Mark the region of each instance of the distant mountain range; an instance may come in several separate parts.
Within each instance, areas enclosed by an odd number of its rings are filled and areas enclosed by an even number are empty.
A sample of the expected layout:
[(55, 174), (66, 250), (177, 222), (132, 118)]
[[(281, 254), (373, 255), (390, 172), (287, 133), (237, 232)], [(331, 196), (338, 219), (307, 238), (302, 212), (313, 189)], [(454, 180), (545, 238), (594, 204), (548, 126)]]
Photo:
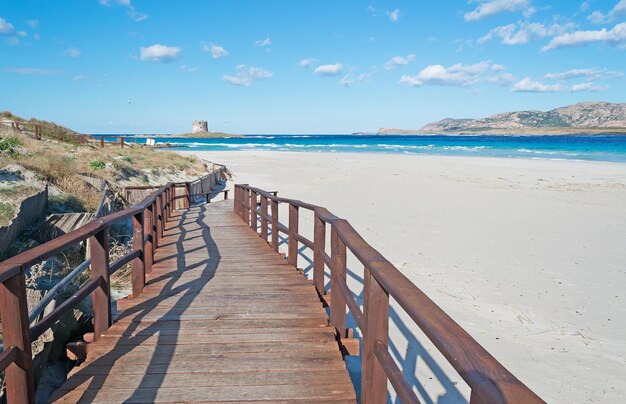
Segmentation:
[(547, 111), (522, 111), (501, 113), (486, 118), (474, 119), (457, 119), (447, 118), (434, 123), (430, 123), (418, 130), (380, 128), (377, 134), (502, 134), (506, 135), (527, 134), (573, 134), (626, 133), (626, 103), (588, 102), (583, 102)]

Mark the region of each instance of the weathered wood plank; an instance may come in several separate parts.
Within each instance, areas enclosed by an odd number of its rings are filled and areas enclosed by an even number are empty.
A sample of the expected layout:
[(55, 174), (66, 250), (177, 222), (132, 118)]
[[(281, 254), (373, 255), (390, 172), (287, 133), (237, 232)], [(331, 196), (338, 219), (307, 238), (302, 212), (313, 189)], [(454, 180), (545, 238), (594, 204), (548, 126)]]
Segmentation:
[(142, 295), (116, 302), (120, 313), (116, 322), (99, 340), (87, 346), (87, 360), (72, 370), (67, 381), (52, 399), (60, 402), (310, 402), (356, 402), (355, 394), (338, 346), (334, 329), (328, 325), (327, 315), (312, 283), (291, 266), (232, 212), (232, 208), (222, 202), (172, 213), (171, 221), (166, 224)]
[(63, 387), (64, 391), (75, 389), (80, 390), (96, 390), (102, 388), (168, 388), (191, 384), (199, 387), (222, 386), (248, 386), (279, 385), (328, 384), (330, 380), (345, 382), (349, 382), (349, 378), (346, 372), (342, 370), (328, 370), (312, 369), (295, 373), (287, 371), (263, 372), (202, 373), (179, 374), (173, 373), (138, 375), (122, 375), (116, 374), (106, 375), (77, 375), (71, 378)]
[(314, 398), (319, 402), (334, 398), (349, 399), (354, 395), (353, 387), (343, 383), (327, 386), (309, 385), (287, 386), (282, 385), (256, 386), (239, 386), (235, 389), (231, 386), (202, 387), (190, 386), (182, 387), (147, 389), (112, 389), (90, 390), (73, 390), (61, 398), (59, 402), (120, 402), (131, 403), (192, 401), (201, 402), (214, 402), (236, 400), (246, 401), (255, 400), (266, 401), (308, 399)]

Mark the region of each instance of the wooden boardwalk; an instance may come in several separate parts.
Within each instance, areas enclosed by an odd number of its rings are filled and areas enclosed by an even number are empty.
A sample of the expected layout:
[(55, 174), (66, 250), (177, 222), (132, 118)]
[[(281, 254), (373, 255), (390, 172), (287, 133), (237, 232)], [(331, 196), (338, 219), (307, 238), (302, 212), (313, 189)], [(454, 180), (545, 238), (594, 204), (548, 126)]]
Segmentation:
[(262, 402), (356, 402), (355, 392), (326, 313), (312, 283), (290, 265), (233, 213), (232, 203), (222, 201), (175, 212), (168, 223), (155, 255), (155, 261), (142, 296), (118, 302), (119, 315), (115, 324), (97, 341), (88, 345), (88, 360), (72, 370), (67, 381), (52, 399), (58, 402)]

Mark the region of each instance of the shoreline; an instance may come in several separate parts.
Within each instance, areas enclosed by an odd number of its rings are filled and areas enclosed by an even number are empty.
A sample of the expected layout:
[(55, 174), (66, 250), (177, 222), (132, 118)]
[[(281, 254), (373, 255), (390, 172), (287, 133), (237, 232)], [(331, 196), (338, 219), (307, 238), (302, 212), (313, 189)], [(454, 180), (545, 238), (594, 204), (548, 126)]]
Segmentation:
[(269, 153), (307, 155), (322, 155), (326, 154), (338, 156), (380, 156), (404, 158), (410, 158), (415, 157), (419, 158), (454, 159), (479, 159), (505, 161), (538, 161), (567, 162), (591, 164), (626, 165), (626, 161), (593, 160), (558, 158), (521, 156), (504, 157), (469, 155), (455, 155), (420, 153), (395, 153), (386, 151), (374, 152), (318, 151), (294, 150), (285, 151), (267, 150), (196, 150), (192, 147), (187, 147), (173, 146), (166, 150), (177, 153), (192, 155), (209, 154), (216, 153), (214, 154), (245, 153), (249, 154), (260, 153)]
[[(601, 397), (609, 401), (623, 401), (626, 391), (617, 376), (626, 372), (626, 298), (622, 289), (626, 254), (622, 245), (626, 235), (626, 164), (609, 162), (463, 156), (441, 156), (365, 153), (318, 153), (253, 151), (201, 152), (186, 149), (182, 154), (200, 156), (226, 165), (234, 175), (234, 182), (247, 183), (260, 188), (280, 191), (279, 195), (323, 206), (351, 223), (357, 231), (443, 309), (516, 376), (547, 401), (574, 401)], [(401, 367), (434, 397), (452, 393), (461, 401), (466, 395), (464, 384), (419, 334), (417, 340), (407, 339), (405, 328), (413, 330), (411, 321), (395, 308), (390, 334)], [(311, 218), (301, 217), (303, 235), (312, 230)], [(352, 278), (350, 288), (358, 294), (360, 285)], [(362, 268), (351, 266), (357, 275)]]

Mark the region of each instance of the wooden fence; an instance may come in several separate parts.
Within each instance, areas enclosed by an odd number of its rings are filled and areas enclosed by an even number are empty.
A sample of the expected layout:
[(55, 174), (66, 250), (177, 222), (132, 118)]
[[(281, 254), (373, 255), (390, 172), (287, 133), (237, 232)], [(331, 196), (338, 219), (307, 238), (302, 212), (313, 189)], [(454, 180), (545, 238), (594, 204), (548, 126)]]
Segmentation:
[[(0, 354), (0, 371), (5, 371), (7, 402), (12, 403), (35, 403), (35, 390), (31, 346), (31, 342), (35, 340), (54, 324), (59, 318), (88, 297), (92, 297), (94, 320), (94, 339), (98, 339), (111, 325), (110, 275), (132, 262), (131, 284), (133, 297), (140, 295), (145, 285), (145, 274), (151, 272), (155, 251), (163, 234), (165, 224), (169, 219), (176, 199), (184, 198), (188, 207), (193, 195), (176, 195), (176, 184), (169, 183), (154, 191), (141, 202), (128, 209), (97, 219), (75, 230), (0, 263), (0, 312), (4, 350)], [(90, 249), (90, 280), (73, 295), (38, 322), (30, 326), (26, 295), (24, 270), (82, 241), (87, 241)], [(115, 223), (132, 217), (133, 229), (132, 251), (112, 263), (109, 257), (109, 228)], [(184, 182), (182, 187), (189, 188)]]
[[(419, 403), (418, 399), (388, 350), (389, 298), (393, 298), (402, 307), (471, 388), (470, 403), (543, 403), (540, 398), (506, 369), (462, 328), (415, 285), (360, 236), (349, 222), (334, 215), (325, 208), (296, 200), (279, 197), (272, 193), (246, 185), (235, 185), (234, 212), (267, 242), (271, 232), (269, 243), (278, 254), (279, 248), (279, 232), (288, 235), (288, 248), (287, 261), (296, 267), (299, 243), (313, 250), (313, 282), (321, 298), (330, 301), (330, 323), (336, 329), (339, 342), (350, 337), (346, 325), (346, 310), (349, 310), (363, 336), (361, 386), (361, 402), (366, 403), (387, 403), (388, 380), (403, 403)], [(364, 266), (364, 301), (362, 310), (348, 288), (346, 281), (347, 250), (351, 252)], [(313, 240), (304, 237), (298, 232), (299, 212), (300, 208), (314, 212), (314, 229)], [(278, 215), (280, 203), (288, 204), (288, 225), (280, 223)], [(330, 299), (325, 295), (325, 267), (330, 268)], [(330, 257), (326, 252), (326, 225), (331, 225), (330, 238)]]

